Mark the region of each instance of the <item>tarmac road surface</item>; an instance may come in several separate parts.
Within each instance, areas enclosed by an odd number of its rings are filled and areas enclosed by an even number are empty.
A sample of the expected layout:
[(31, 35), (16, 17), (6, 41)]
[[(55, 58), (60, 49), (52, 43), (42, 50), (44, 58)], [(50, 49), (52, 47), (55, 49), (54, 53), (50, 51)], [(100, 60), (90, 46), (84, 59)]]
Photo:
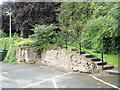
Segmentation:
[[(118, 78), (115, 76), (111, 76), (107, 77), (103, 76), (95, 77), (97, 76), (93, 77), (89, 74), (82, 73), (78, 73), (68, 72), (56, 69), (52, 67), (43, 65), (33, 65), (17, 64), (15, 65), (2, 62), (0, 62), (0, 68), (2, 68), (2, 70), (0, 72), (0, 77), (2, 85), (1, 84), (0, 88), (108, 88), (112, 90), (115, 90), (112, 88), (118, 88)], [(110, 82), (109, 80), (110, 78)]]

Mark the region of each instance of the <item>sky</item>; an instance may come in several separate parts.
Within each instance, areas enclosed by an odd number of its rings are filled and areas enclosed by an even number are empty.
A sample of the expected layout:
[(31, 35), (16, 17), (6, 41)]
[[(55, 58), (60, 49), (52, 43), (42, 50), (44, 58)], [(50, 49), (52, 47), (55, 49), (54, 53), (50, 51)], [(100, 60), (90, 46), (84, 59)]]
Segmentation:
[(15, 2), (15, 0), (4, 0), (0, 0), (0, 4), (3, 4), (3, 1), (6, 2)]
[(0, 4), (2, 4), (3, 0), (0, 0)]

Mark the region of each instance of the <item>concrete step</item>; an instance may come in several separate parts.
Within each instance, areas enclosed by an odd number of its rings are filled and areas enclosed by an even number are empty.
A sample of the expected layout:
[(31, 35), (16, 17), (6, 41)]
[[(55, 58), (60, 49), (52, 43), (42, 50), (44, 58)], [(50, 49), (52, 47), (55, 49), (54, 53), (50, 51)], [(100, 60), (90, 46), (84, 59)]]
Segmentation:
[(96, 57), (94, 55), (90, 54), (85, 54), (83, 55), (87, 58), (91, 58)]
[(61, 47), (64, 48), (69, 48), (67, 47)]
[[(96, 64), (100, 66), (102, 65), (102, 61), (97, 61), (99, 62), (93, 62)], [(106, 65), (108, 63), (104, 61), (103, 64), (104, 65)]]
[(103, 70), (107, 70), (112, 69), (115, 67), (112, 65), (106, 64), (108, 65), (104, 65), (103, 68)]
[[(81, 54), (85, 54), (85, 52), (83, 51), (81, 51)], [(80, 53), (78, 50), (76, 53)]]
[(97, 61), (101, 61), (101, 59), (97, 58), (92, 58), (91, 60), (95, 62)]
[(120, 75), (120, 70), (119, 70), (115, 68), (112, 68), (114, 69), (106, 70), (104, 71), (108, 73), (108, 74), (119, 75)]
[(76, 49), (71, 49), (71, 51), (79, 51)]

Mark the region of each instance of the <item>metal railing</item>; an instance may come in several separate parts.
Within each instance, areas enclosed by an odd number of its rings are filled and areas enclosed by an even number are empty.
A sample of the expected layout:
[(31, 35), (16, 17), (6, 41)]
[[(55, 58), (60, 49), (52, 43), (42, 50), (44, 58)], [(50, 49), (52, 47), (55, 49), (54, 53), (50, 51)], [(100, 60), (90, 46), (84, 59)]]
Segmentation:
[[(98, 52), (99, 53), (101, 53), (101, 58), (100, 58), (102, 62), (102, 70), (104, 67), (104, 52), (101, 51), (96, 49), (97, 48), (94, 48), (84, 43), (79, 40), (72, 39), (67, 37), (67, 36), (63, 37), (65, 38), (60, 41), (56, 41), (59, 43), (59, 42), (63, 44), (65, 44), (66, 51), (68, 49), (68, 45), (76, 48), (79, 49), (80, 56), (82, 54), (82, 50), (83, 51), (87, 53), (91, 54), (91, 53), (83, 49), (82, 46), (85, 47), (89, 47), (89, 48), (94, 50)], [(67, 43), (70, 41), (73, 41), (77, 43), (77, 46)], [(66, 40), (65, 41), (65, 42), (62, 41)], [(94, 54), (94, 56), (95, 56), (95, 55)]]

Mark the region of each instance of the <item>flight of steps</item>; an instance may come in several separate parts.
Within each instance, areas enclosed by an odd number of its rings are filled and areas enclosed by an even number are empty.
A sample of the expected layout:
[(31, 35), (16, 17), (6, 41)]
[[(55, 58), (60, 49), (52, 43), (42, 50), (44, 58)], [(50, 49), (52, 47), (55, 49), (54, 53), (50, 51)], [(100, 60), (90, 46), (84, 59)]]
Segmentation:
[[(118, 70), (119, 69), (110, 64), (105, 61), (103, 61), (103, 70), (109, 74), (120, 75), (120, 71)], [(91, 54), (89, 54), (84, 51), (83, 52), (82, 50), (81, 55), (83, 55), (87, 58), (91, 59), (93, 62), (94, 63), (96, 64), (98, 68), (102, 69), (102, 60), (99, 58)], [(70, 50), (76, 53), (81, 53), (77, 50), (79, 49), (72, 49)], [(67, 47), (62, 47), (65, 48)]]
[(104, 60), (103, 63), (102, 62), (102, 60), (99, 58), (98, 58), (95, 56), (91, 54), (87, 54), (84, 52), (80, 53), (86, 57), (86, 58), (90, 58), (93, 62), (94, 63), (98, 66), (97, 67), (102, 69), (102, 64), (103, 64), (103, 70), (108, 73), (110, 74), (119, 75), (120, 75), (120, 71), (118, 71), (118, 69), (114, 67), (114, 66), (110, 64), (105, 61)]
[[(119, 75), (120, 75), (120, 70), (112, 65), (104, 61), (103, 62), (103, 63), (102, 62), (102, 60), (99, 58), (91, 54), (87, 54), (85, 53), (87, 52), (83, 51), (81, 53), (77, 50), (79, 49), (72, 49), (70, 50), (76, 53), (79, 53), (83, 55), (87, 58), (90, 58), (93, 62), (94, 63), (100, 68), (102, 69), (102, 64), (103, 64), (103, 69), (105, 71), (110, 74)], [(65, 48), (67, 47), (63, 47), (61, 48)]]

